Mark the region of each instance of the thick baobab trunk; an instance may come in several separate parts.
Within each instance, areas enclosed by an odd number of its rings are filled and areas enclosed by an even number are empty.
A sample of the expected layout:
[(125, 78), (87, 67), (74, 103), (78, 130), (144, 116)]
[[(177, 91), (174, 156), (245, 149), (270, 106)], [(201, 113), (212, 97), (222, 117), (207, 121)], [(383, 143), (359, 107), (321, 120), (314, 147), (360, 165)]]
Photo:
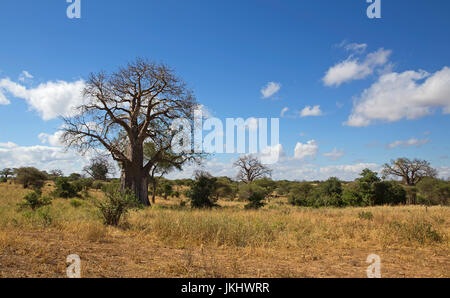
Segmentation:
[(133, 192), (136, 197), (142, 204), (146, 206), (150, 206), (148, 195), (148, 181), (147, 174), (141, 170), (123, 169), (121, 180), (121, 186), (122, 190), (129, 189)]
[(139, 144), (139, 142), (133, 142), (135, 145), (129, 144), (128, 149), (128, 155), (132, 162), (128, 163), (122, 164), (122, 168), (121, 185), (122, 190), (130, 189), (134, 194), (137, 199), (145, 206), (151, 206), (148, 197), (148, 171), (144, 170), (143, 163), (143, 149), (142, 144)]

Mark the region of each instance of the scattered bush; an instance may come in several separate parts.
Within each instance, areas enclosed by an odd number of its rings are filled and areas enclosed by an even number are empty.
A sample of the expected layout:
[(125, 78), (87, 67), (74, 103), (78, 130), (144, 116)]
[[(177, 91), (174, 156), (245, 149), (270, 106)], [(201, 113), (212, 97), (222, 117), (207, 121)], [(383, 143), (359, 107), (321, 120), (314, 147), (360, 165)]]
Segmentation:
[(55, 186), (56, 188), (53, 193), (54, 196), (64, 198), (72, 198), (78, 196), (78, 192), (81, 191), (75, 185), (69, 182), (69, 178), (63, 177), (57, 177), (55, 181)]
[(297, 206), (308, 206), (312, 203), (308, 201), (312, 192), (314, 187), (311, 184), (307, 183), (301, 183), (293, 186), (290, 191), (288, 196), (288, 200), (290, 204)]
[(101, 181), (94, 181), (92, 184), (92, 188), (98, 190), (102, 190), (105, 184)]
[(43, 197), (41, 192), (39, 191), (34, 191), (27, 194), (23, 197), (24, 202), (18, 205), (22, 209), (27, 208), (31, 208), (33, 211), (40, 208), (51, 204), (51, 199), (47, 197)]
[(0, 178), (0, 183), (6, 183), (7, 182), (7, 178), (3, 177)]
[(267, 189), (260, 186), (255, 183), (250, 183), (248, 184), (242, 184), (239, 188), (239, 199), (243, 201), (249, 201), (249, 203), (244, 207), (247, 209), (257, 209), (264, 206), (265, 205), (264, 200), (267, 196)]
[(373, 215), (371, 212), (367, 212), (363, 211), (364, 212), (360, 212), (358, 215), (359, 218), (362, 219), (372, 220), (374, 216)]
[(429, 177), (426, 177), (420, 181), (417, 185), (418, 195), (417, 199), (417, 203), (427, 205), (448, 205), (450, 197), (450, 182), (437, 179)]
[(217, 179), (213, 177), (208, 173), (204, 172), (196, 173), (196, 178), (191, 189), (188, 193), (188, 197), (190, 198), (191, 202), (191, 208), (211, 208), (215, 206), (216, 200), (214, 196), (215, 186)]
[(73, 199), (70, 201), (70, 205), (75, 208), (82, 207), (80, 206), (84, 205), (84, 202), (81, 200), (77, 199)]
[(139, 202), (134, 195), (132, 191), (129, 190), (125, 191), (120, 191), (120, 184), (110, 184), (103, 188), (106, 198), (105, 200), (99, 201), (96, 202), (96, 205), (99, 209), (102, 215), (105, 224), (108, 225), (117, 226), (119, 223), (121, 218), (131, 209), (141, 207)]

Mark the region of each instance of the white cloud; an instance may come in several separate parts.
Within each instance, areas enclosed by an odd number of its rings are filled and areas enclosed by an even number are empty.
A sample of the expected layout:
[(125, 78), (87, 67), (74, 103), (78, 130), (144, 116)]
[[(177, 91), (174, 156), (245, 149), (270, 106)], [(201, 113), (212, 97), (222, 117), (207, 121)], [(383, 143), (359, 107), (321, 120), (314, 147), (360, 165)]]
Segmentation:
[(25, 99), (30, 107), (39, 113), (43, 120), (50, 120), (62, 116), (73, 116), (76, 114), (75, 107), (76, 107), (83, 103), (82, 91), (85, 87), (85, 83), (82, 79), (74, 82), (57, 81), (53, 82), (49, 81), (41, 84), (35, 88), (28, 89), (24, 86), (14, 82), (8, 78), (0, 80), (0, 103), (8, 104), (9, 102), (1, 91), (5, 91), (11, 94), (15, 97)]
[(82, 156), (75, 151), (71, 150), (67, 151), (63, 148), (59, 147), (39, 146), (7, 146), (6, 147), (0, 146), (0, 164), (4, 167), (16, 168), (17, 167), (35, 167), (39, 169), (48, 171), (54, 169), (61, 169), (65, 174), (69, 174), (73, 172), (81, 172), (83, 167), (88, 164), (89, 156)]
[(6, 142), (8, 143), (0, 143), (0, 148), (13, 148), (18, 147), (18, 145), (14, 143), (10, 142)]
[(20, 81), (23, 82), (27, 79), (32, 79), (33, 77), (29, 72), (24, 70), (20, 75), (19, 78)]
[(421, 147), (421, 146), (431, 142), (429, 139), (425, 139), (421, 140), (414, 138), (412, 138), (406, 141), (400, 141), (398, 140), (392, 143), (387, 145), (388, 150), (389, 149), (392, 149), (398, 147), (413, 147), (411, 146)]
[(345, 154), (344, 150), (343, 149), (339, 150), (338, 151), (335, 147), (333, 151), (328, 153), (324, 153), (323, 156), (328, 158), (333, 161), (335, 161), (337, 160)]
[(284, 117), (286, 113), (287, 111), (288, 113), (289, 109), (288, 107), (284, 107), (281, 112), (280, 115), (280, 117)]
[(51, 146), (57, 147), (60, 146), (64, 146), (64, 145), (61, 138), (64, 132), (62, 131), (58, 131), (53, 134), (51, 135), (52, 134), (40, 133), (38, 137), (43, 144), (48, 144)]
[(266, 86), (261, 89), (261, 93), (263, 97), (264, 98), (268, 98), (272, 96), (277, 93), (280, 89), (282, 84), (274, 82), (269, 82)]
[(442, 108), (444, 114), (450, 114), (450, 68), (446, 67), (432, 75), (424, 71), (406, 71), (402, 73), (390, 73), (382, 75), (371, 87), (365, 90), (355, 102), (352, 112), (345, 125), (360, 127), (370, 125), (377, 121), (395, 122), (404, 118), (409, 119), (417, 119), (433, 113), (433, 108)]
[(274, 164), (280, 161), (282, 157), (286, 156), (285, 155), (284, 147), (280, 144), (272, 146), (269, 146), (265, 148), (257, 155), (263, 164), (267, 164), (269, 165)]
[(322, 112), (320, 108), (320, 105), (316, 105), (318, 106), (310, 107), (312, 106), (307, 106), (300, 112), (300, 116), (302, 117), (315, 116), (321, 116), (322, 114)]
[(363, 53), (366, 49), (368, 45), (364, 43), (362, 44), (354, 43), (350, 43), (352, 44), (347, 44), (344, 46), (347, 51), (351, 51), (359, 53)]
[(311, 159), (315, 159), (317, 155), (319, 147), (318, 146), (317, 142), (315, 140), (311, 140), (304, 144), (300, 142), (297, 143), (294, 152), (294, 158), (300, 160)]
[(363, 79), (372, 74), (376, 68), (384, 65), (388, 62), (388, 58), (392, 52), (389, 50), (385, 50), (382, 48), (377, 51), (372, 53), (369, 53), (363, 61), (361, 61), (357, 58), (352, 55), (345, 60), (335, 65), (328, 70), (323, 80), (324, 84), (327, 86), (339, 86), (343, 83), (355, 80)]

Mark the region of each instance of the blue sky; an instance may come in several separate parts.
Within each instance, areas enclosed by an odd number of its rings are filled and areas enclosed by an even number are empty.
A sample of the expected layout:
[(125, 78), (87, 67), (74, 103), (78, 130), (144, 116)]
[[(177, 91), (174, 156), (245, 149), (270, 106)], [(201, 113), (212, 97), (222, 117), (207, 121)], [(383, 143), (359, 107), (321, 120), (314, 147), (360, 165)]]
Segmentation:
[[(193, 89), (199, 101), (217, 118), (280, 117), (280, 141), (286, 156), (274, 167), (274, 178), (300, 179), (324, 179), (332, 175), (351, 180), (364, 166), (378, 170), (383, 163), (398, 157), (416, 157), (430, 160), (445, 178), (450, 176), (449, 152), (450, 96), (450, 2), (443, 0), (382, 0), (382, 19), (369, 19), (366, 14), (368, 3), (364, 0), (336, 1), (332, 0), (284, 1), (267, 0), (221, 1), (192, 0), (148, 1), (81, 0), (82, 19), (69, 19), (66, 15), (66, 0), (37, 1), (27, 0), (5, 0), (0, 3), (0, 167), (33, 165), (44, 169), (61, 168), (67, 173), (80, 170), (87, 158), (62, 150), (55, 138), (61, 123), (57, 113), (69, 112), (70, 103), (78, 98), (74, 93), (89, 73), (102, 70), (111, 71), (140, 55), (169, 64)], [(236, 156), (218, 155), (204, 165), (206, 169), (218, 174), (235, 175), (229, 161)], [(265, 99), (261, 91), (271, 82), (277, 92)], [(174, 173), (173, 177), (189, 176), (193, 171), (189, 167), (184, 173)], [(301, 117), (301, 111), (307, 107), (312, 115)]]

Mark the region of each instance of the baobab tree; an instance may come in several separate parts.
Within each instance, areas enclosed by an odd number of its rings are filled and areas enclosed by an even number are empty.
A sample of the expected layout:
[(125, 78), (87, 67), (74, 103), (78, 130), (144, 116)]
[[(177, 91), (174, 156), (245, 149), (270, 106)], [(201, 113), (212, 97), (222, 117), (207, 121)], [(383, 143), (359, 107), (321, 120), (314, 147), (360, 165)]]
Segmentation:
[[(90, 75), (83, 93), (84, 103), (77, 108), (77, 116), (65, 119), (63, 140), (68, 147), (76, 147), (82, 154), (92, 149), (105, 148), (118, 163), (121, 169), (121, 186), (123, 191), (130, 188), (143, 205), (150, 205), (148, 198), (148, 180), (149, 172), (155, 163), (162, 161), (165, 157), (165, 152), (171, 149), (172, 139), (177, 132), (171, 129), (171, 125), (175, 119), (182, 118), (193, 121), (193, 112), (197, 105), (193, 93), (180, 78), (175, 75), (173, 70), (163, 64), (158, 64), (138, 57), (136, 60), (121, 68), (116, 72), (109, 74), (102, 72)], [(152, 157), (144, 159), (144, 145), (147, 141), (156, 144), (157, 150)]]
[(234, 166), (238, 167), (239, 171), (237, 177), (237, 179), (245, 183), (250, 183), (254, 181), (271, 175), (272, 170), (262, 164), (258, 158), (250, 155), (246, 155), (239, 158), (234, 164)]
[(425, 160), (421, 160), (417, 159), (411, 160), (407, 158), (399, 158), (399, 159), (391, 161), (391, 164), (385, 164), (382, 173), (384, 177), (390, 176), (394, 176), (401, 177), (406, 185), (410, 186), (414, 186), (419, 182), (425, 177), (437, 177), (437, 171), (431, 167), (429, 162)]
[(12, 176), (14, 173), (13, 169), (9, 168), (7, 168), (3, 169), (1, 172), (0, 170), (0, 175), (4, 177), (6, 179), (8, 179), (8, 177)]

